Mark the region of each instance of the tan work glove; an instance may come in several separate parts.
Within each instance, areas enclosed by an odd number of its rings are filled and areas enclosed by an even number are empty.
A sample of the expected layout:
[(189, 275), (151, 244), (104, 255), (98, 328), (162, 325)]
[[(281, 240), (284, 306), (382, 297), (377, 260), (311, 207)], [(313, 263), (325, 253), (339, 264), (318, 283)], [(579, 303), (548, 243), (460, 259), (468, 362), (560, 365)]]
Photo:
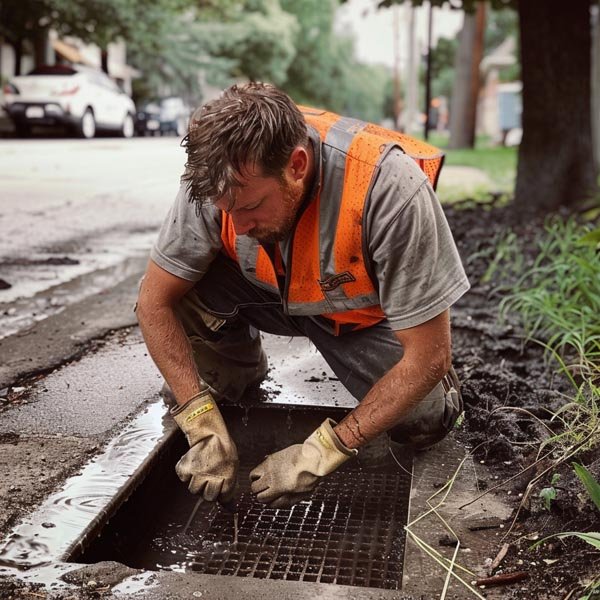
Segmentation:
[(320, 478), (333, 472), (350, 458), (359, 452), (348, 448), (339, 440), (333, 429), (337, 422), (327, 418), (318, 429), (309, 436), (303, 444), (294, 445), (270, 455), (250, 473), (251, 491), (257, 495), (257, 499), (272, 508), (283, 508), (291, 506), (310, 495), (315, 488)]
[(229, 434), (222, 416), (209, 390), (209, 388), (192, 397), (186, 404), (172, 408), (171, 413), (177, 424), (186, 436), (190, 449), (179, 461), (176, 466), (176, 473), (183, 482), (189, 482), (188, 490), (194, 494), (201, 494), (206, 501), (226, 503), (232, 499), (235, 490), (239, 460), (236, 446)]

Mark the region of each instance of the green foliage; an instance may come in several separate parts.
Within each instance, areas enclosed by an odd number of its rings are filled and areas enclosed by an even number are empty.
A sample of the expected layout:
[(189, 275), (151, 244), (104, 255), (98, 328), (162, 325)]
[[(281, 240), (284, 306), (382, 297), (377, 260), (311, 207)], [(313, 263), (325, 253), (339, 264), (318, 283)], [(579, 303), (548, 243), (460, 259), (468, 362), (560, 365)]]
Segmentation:
[(591, 499), (597, 508), (600, 511), (600, 483), (594, 479), (590, 472), (582, 465), (573, 462), (573, 467), (575, 472), (585, 487)]
[(546, 537), (539, 541), (531, 547), (532, 549), (540, 545), (546, 541), (553, 538), (561, 539), (572, 536), (583, 540), (591, 545), (596, 549), (600, 550), (600, 532), (563, 532), (563, 533), (551, 535)]
[(573, 218), (565, 221), (555, 217), (548, 220), (545, 233), (539, 242), (539, 252), (533, 263), (515, 283), (510, 284), (510, 292), (501, 303), (501, 314), (506, 315), (509, 311), (518, 313), (525, 329), (526, 339), (537, 342), (546, 349), (547, 358), (558, 365), (558, 370), (572, 385), (572, 393), (565, 404), (552, 417), (563, 425), (561, 432), (543, 442), (543, 446), (586, 449), (600, 442), (600, 338), (600, 264), (595, 246), (581, 241), (590, 239), (591, 226), (578, 224)]
[(578, 225), (573, 218), (565, 222), (556, 217), (547, 223), (546, 235), (540, 242), (540, 251), (532, 268), (526, 272), (514, 287), (514, 292), (503, 301), (502, 310), (518, 311), (522, 316), (528, 339), (544, 339), (549, 349), (555, 350), (558, 356), (575, 361), (567, 370), (579, 373), (600, 374), (600, 284), (600, 265), (595, 247), (582, 243), (591, 233), (589, 226)]
[(560, 479), (560, 474), (555, 473), (552, 477), (550, 486), (540, 489), (539, 496), (543, 503), (546, 510), (550, 511), (552, 501), (556, 499), (558, 492), (556, 486)]
[(545, 487), (540, 490), (539, 495), (543, 503), (546, 510), (550, 511), (552, 501), (556, 499), (557, 495), (557, 490), (553, 487)]
[(281, 0), (282, 8), (296, 18), (298, 25), (294, 40), (296, 54), (287, 71), (286, 79), (281, 86), (298, 103), (322, 107), (337, 112), (375, 122), (380, 121), (384, 117), (387, 88), (391, 76), (386, 69), (358, 64), (354, 58), (353, 41), (350, 37), (334, 32), (334, 18), (339, 2), (335, 0), (304, 0), (300, 2), (293, 0)]

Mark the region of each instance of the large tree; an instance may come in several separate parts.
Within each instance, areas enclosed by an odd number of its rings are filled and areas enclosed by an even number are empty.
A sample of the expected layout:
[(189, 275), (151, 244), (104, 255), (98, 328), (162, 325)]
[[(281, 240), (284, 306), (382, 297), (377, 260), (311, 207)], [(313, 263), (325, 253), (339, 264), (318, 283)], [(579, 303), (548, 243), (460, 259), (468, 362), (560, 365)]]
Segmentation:
[[(592, 150), (591, 105), (591, 20), (590, 16), (591, 0), (519, 0), (491, 0), (494, 8), (512, 7), (518, 9), (523, 91), (523, 139), (520, 146), (514, 209), (521, 211), (525, 209), (552, 211), (560, 206), (573, 207), (597, 194), (597, 173)], [(477, 0), (463, 0), (463, 9), (473, 11)], [(379, 6), (388, 6), (405, 0), (383, 0)], [(435, 6), (442, 6), (448, 0), (431, 0)], [(423, 0), (412, 0), (415, 5), (421, 5)]]

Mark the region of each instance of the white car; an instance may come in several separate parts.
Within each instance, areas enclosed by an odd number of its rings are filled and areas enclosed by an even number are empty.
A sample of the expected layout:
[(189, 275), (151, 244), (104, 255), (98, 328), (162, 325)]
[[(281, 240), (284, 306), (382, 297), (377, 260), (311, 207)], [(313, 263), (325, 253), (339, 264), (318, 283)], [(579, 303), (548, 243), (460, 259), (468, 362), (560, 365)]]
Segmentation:
[(136, 110), (133, 100), (118, 87), (104, 72), (80, 65), (54, 65), (37, 67), (27, 75), (14, 77), (4, 87), (5, 103), (4, 107), (14, 124), (18, 135), (27, 136), (33, 126), (43, 126), (64, 125), (81, 137), (93, 138), (99, 129), (114, 130), (124, 137), (132, 137), (134, 133), (134, 118)]

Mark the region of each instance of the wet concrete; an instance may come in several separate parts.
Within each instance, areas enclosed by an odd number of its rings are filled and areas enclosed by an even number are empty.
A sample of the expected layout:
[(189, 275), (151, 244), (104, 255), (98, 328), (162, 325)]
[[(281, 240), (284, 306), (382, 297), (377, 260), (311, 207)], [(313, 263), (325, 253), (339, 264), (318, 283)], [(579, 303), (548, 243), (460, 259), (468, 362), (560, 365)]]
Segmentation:
[(133, 309), (137, 295), (137, 286), (142, 273), (142, 263), (138, 262), (136, 272), (117, 284), (106, 293), (101, 292), (86, 296), (81, 300), (69, 305), (66, 310), (56, 313), (35, 323), (25, 330), (0, 340), (0, 389), (14, 384), (26, 376), (51, 369), (79, 355), (90, 346), (90, 341), (105, 336), (108, 331), (135, 325), (137, 321)]
[(76, 435), (86, 437), (106, 432), (124, 420), (145, 401), (156, 397), (156, 393), (162, 384), (162, 378), (149, 357), (138, 329), (129, 332), (125, 330), (114, 334), (105, 340), (94, 353), (86, 355), (80, 360), (61, 368), (27, 387), (27, 392), (10, 413), (9, 417), (0, 421), (0, 434), (15, 431), (27, 435)]

